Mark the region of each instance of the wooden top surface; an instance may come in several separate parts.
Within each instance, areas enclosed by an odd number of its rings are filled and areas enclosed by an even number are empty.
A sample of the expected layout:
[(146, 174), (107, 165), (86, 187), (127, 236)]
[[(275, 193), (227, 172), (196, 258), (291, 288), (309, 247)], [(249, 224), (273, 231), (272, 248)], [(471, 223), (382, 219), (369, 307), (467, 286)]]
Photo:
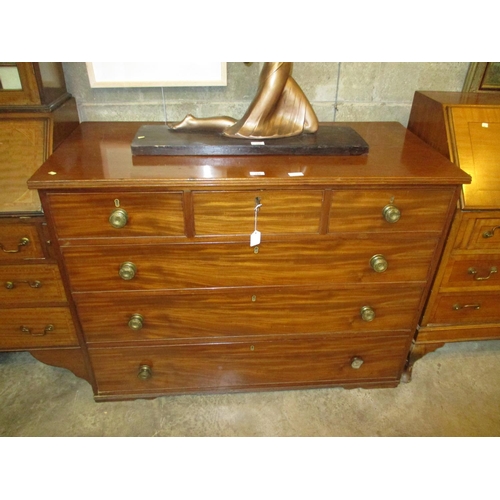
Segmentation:
[(491, 92), (456, 92), (434, 91), (417, 91), (421, 94), (442, 104), (448, 106), (461, 105), (472, 106), (470, 105), (479, 106), (492, 106), (490, 105), (499, 106), (500, 104), (500, 92), (493, 91)]
[[(206, 187), (257, 186), (261, 187), (272, 186), (281, 187), (335, 185), (349, 186), (378, 185), (454, 185), (470, 182), (470, 177), (400, 124), (395, 122), (361, 122), (337, 123), (333, 125), (353, 127), (368, 144), (370, 149), (369, 154), (358, 156), (181, 156), (132, 156), (131, 143), (138, 129), (145, 123), (133, 122), (85, 122), (78, 127), (28, 181), (28, 186), (33, 189), (118, 188), (173, 188), (184, 189)], [(265, 175), (251, 175), (263, 171)]]

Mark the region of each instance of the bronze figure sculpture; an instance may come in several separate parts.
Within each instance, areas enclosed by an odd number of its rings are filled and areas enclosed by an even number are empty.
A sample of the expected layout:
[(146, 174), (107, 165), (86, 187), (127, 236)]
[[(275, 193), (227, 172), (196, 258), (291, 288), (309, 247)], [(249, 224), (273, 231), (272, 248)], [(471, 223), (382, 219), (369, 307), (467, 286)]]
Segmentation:
[(297, 136), (303, 133), (312, 134), (318, 130), (319, 123), (315, 113), (306, 96), (291, 75), (292, 71), (292, 62), (265, 62), (260, 75), (258, 90), (252, 102), (242, 118), (238, 120), (227, 116), (204, 118), (196, 118), (188, 114), (182, 121), (174, 123), (168, 123), (169, 128), (174, 131), (210, 132), (219, 133), (226, 137), (256, 139), (267, 139)]

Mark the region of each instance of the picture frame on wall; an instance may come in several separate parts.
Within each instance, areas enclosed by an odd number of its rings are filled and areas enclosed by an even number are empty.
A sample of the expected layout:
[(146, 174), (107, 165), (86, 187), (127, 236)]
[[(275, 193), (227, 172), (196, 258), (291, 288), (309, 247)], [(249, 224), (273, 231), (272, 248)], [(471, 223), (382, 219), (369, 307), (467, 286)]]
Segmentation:
[(500, 62), (474, 62), (470, 64), (468, 73), (464, 84), (463, 91), (466, 92), (491, 91), (500, 91)]
[(203, 86), (227, 86), (227, 65), (223, 62), (103, 62), (87, 62), (86, 64), (91, 88), (155, 87), (180, 87)]

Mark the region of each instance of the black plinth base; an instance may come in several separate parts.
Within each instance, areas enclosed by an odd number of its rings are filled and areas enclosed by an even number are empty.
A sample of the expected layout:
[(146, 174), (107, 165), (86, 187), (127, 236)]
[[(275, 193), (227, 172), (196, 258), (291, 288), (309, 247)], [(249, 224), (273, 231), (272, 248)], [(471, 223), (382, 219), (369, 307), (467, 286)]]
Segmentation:
[(361, 155), (368, 153), (369, 147), (359, 134), (350, 127), (330, 125), (321, 125), (315, 134), (306, 134), (288, 138), (256, 140), (252, 139), (229, 138), (218, 134), (210, 133), (173, 131), (166, 125), (145, 125), (140, 127), (131, 145), (132, 155), (152, 155), (156, 156), (167, 155), (186, 156), (249, 155), (320, 155), (343, 156)]

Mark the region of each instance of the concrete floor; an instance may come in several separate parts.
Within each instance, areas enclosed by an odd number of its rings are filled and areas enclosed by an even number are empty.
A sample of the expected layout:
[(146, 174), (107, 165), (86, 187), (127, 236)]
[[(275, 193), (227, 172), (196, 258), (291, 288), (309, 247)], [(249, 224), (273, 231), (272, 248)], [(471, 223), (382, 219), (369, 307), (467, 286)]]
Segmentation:
[(64, 369), (44, 365), (25, 353), (0, 353), (0, 436), (287, 436), (500, 436), (500, 341), (449, 344), (415, 363), (412, 381), (393, 389), (345, 390), (340, 388), (259, 393), (175, 396), (146, 400), (106, 403), (95, 403), (88, 383)]

